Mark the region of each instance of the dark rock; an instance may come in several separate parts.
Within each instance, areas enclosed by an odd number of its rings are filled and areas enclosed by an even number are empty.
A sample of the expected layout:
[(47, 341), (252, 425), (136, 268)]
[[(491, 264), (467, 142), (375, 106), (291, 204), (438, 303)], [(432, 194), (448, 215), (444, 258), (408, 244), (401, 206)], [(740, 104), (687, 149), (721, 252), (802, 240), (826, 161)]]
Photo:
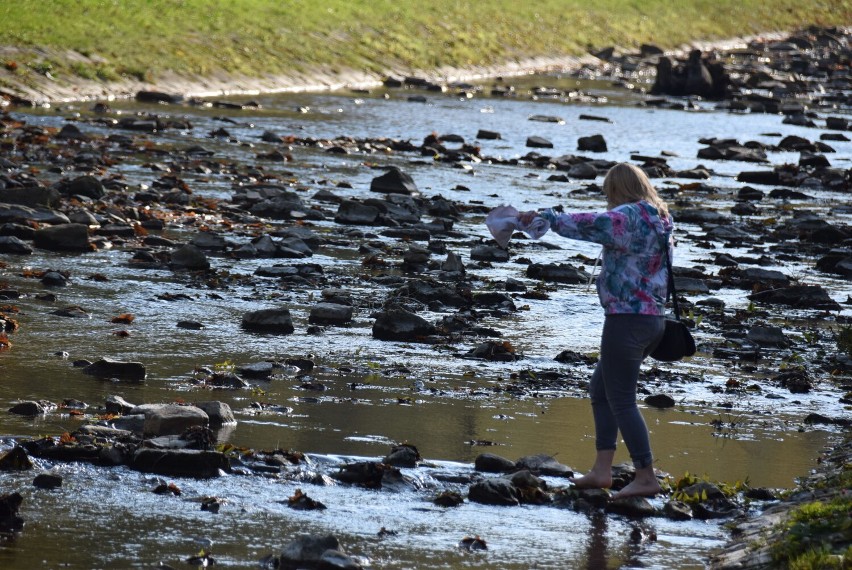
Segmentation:
[(392, 308), (379, 314), (372, 328), (373, 337), (380, 340), (399, 341), (418, 341), (437, 332), (435, 327), (422, 318), (401, 308)]
[(603, 135), (597, 134), (590, 136), (578, 138), (578, 150), (592, 152), (607, 152), (607, 145)]
[(769, 346), (786, 347), (792, 344), (790, 340), (784, 335), (783, 331), (780, 327), (768, 326), (754, 326), (749, 331), (747, 335), (748, 340), (761, 346)]
[(597, 169), (591, 164), (585, 162), (581, 162), (571, 166), (567, 171), (568, 176), (575, 179), (590, 180), (595, 179), (599, 174)]
[(591, 277), (591, 275), (582, 270), (567, 264), (547, 264), (533, 263), (528, 266), (526, 274), (529, 278), (542, 280), (576, 284), (581, 283), (587, 283)]
[(671, 520), (678, 521), (687, 521), (692, 519), (692, 511), (688, 504), (679, 501), (671, 500), (666, 502), (663, 508), (663, 514)]
[(129, 413), (132, 409), (136, 407), (135, 405), (128, 402), (120, 396), (114, 395), (109, 395), (105, 401), (106, 412), (121, 415)]
[(542, 137), (536, 136), (531, 136), (527, 138), (526, 145), (527, 147), (536, 148), (553, 148), (554, 146), (552, 142)]
[(148, 103), (179, 104), (183, 102), (185, 98), (181, 95), (175, 94), (170, 94), (162, 92), (146, 90), (141, 90), (136, 93), (135, 98), (138, 102)]
[(0, 236), (0, 254), (26, 255), (30, 255), (34, 252), (32, 248), (19, 238), (12, 236)]
[(21, 471), (33, 469), (33, 464), (26, 452), (21, 446), (17, 445), (0, 457), (0, 471)]
[(340, 203), (334, 222), (341, 224), (364, 225), (373, 225), (378, 221), (381, 211), (377, 207), (360, 203), (354, 200), (345, 200)]
[(173, 269), (194, 271), (199, 270), (208, 270), (210, 267), (210, 263), (207, 257), (200, 248), (190, 243), (171, 252), (170, 264)]
[(418, 195), (419, 192), (411, 176), (403, 172), (398, 167), (391, 167), (385, 174), (373, 179), (371, 183), (370, 190), (376, 192), (391, 194)]
[(495, 473), (506, 473), (515, 470), (515, 462), (497, 455), (488, 453), (477, 455), (474, 464), (475, 471)]
[(383, 459), (383, 463), (397, 467), (414, 468), (422, 459), (416, 447), (409, 444), (402, 444), (392, 447), (390, 454)]
[(118, 361), (107, 358), (103, 358), (82, 369), (84, 373), (90, 375), (102, 378), (115, 378), (134, 381), (143, 381), (146, 377), (146, 368), (144, 364), (137, 362), (128, 362)]
[(47, 490), (58, 488), (62, 486), (63, 479), (61, 476), (53, 474), (39, 474), (33, 481), (34, 486), (41, 489), (49, 489)]
[(494, 245), (482, 244), (471, 248), (470, 255), (471, 260), (478, 261), (482, 261), (505, 262), (509, 260), (509, 253), (507, 250)]
[(320, 303), (312, 307), (309, 318), (309, 323), (313, 324), (328, 325), (343, 325), (351, 322), (353, 314), (353, 307), (351, 306), (329, 303)]
[(662, 409), (670, 408), (674, 407), (676, 403), (674, 399), (670, 396), (663, 394), (657, 394), (648, 396), (644, 399), (645, 403), (650, 406)]
[(800, 285), (763, 291), (749, 295), (748, 298), (756, 302), (771, 304), (777, 304), (789, 306), (796, 308), (803, 308), (836, 311), (841, 310), (841, 306), (829, 296), (827, 292), (820, 286)]
[(221, 471), (230, 472), (230, 463), (227, 457), (221, 453), (212, 451), (186, 450), (169, 450), (146, 448), (141, 448), (133, 456), (130, 467), (138, 471), (174, 477), (184, 477), (207, 478), (218, 477)]
[(68, 223), (60, 225), (42, 228), (36, 231), (34, 237), (34, 246), (53, 251), (90, 251), (91, 247), (89, 242), (88, 229), (86, 225)]
[(515, 465), (517, 469), (528, 470), (531, 474), (561, 477), (573, 477), (574, 473), (571, 468), (558, 462), (553, 456), (545, 454), (537, 454), (539, 455), (526, 456), (519, 459)]
[(103, 198), (106, 194), (104, 187), (100, 180), (91, 175), (85, 175), (60, 184), (56, 187), (63, 195), (70, 196), (81, 196), (97, 200)]
[(26, 401), (20, 402), (12, 406), (8, 411), (17, 415), (30, 416), (36, 416), (45, 414), (55, 409), (56, 405), (51, 402), (43, 400), (38, 401)]
[(289, 309), (281, 309), (264, 309), (247, 313), (243, 316), (242, 323), (242, 327), (248, 330), (271, 333), (282, 334), (291, 334), (295, 331)]
[(281, 568), (301, 568), (307, 566), (319, 568), (319, 564), (326, 552), (343, 552), (342, 547), (338, 539), (332, 535), (319, 536), (305, 535), (300, 535), (285, 546), (282, 551), (279, 558)]
[(490, 505), (505, 506), (516, 506), (520, 504), (520, 493), (510, 480), (502, 478), (493, 478), (480, 481), (471, 485), (468, 492), (468, 499), (473, 502)]
[(618, 498), (608, 503), (605, 510), (609, 513), (618, 514), (630, 517), (642, 518), (653, 516), (657, 514), (655, 509), (646, 498), (634, 496), (632, 497)]
[(476, 138), (483, 140), (499, 140), (502, 138), (500, 133), (498, 132), (481, 129), (477, 133)]

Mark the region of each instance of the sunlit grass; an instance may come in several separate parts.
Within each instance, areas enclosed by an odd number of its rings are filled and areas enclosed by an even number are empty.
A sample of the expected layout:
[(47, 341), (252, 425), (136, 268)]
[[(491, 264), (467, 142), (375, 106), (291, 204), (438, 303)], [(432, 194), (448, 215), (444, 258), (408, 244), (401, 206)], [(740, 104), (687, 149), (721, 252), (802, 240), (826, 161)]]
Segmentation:
[[(576, 54), (611, 45), (634, 47), (647, 41), (671, 48), (695, 39), (713, 39), (796, 28), (806, 24), (852, 24), (852, 9), (848, 0), (803, 1), (791, 0), (597, 0), (537, 0), (531, 3), (514, 0), (323, 0), (17, 0), (0, 3), (0, 45), (49, 49), (50, 56), (31, 52), (20, 53), (18, 73), (74, 74), (86, 78), (134, 77), (153, 78), (166, 70), (191, 75), (207, 75), (221, 71), (245, 75), (284, 74), (294, 69), (331, 68), (375, 71), (402, 66), (413, 70), (444, 66), (469, 67), (534, 56)], [(96, 63), (67, 61), (62, 54), (69, 49), (95, 59)]]

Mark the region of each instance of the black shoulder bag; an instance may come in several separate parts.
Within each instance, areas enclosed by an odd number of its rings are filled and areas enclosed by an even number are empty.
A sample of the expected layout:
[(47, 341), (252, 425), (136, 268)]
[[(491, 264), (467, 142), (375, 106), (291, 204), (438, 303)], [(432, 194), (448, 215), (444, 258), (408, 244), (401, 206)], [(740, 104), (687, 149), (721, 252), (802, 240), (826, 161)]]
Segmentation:
[(671, 296), (675, 317), (667, 316), (665, 320), (665, 331), (659, 343), (649, 355), (656, 360), (668, 362), (677, 361), (687, 356), (695, 355), (696, 349), (694, 340), (686, 325), (680, 319), (680, 312), (677, 299), (677, 294), (675, 286), (671, 260), (669, 256), (668, 235), (666, 234), (666, 240), (662, 243), (668, 271), (668, 286), (666, 300)]

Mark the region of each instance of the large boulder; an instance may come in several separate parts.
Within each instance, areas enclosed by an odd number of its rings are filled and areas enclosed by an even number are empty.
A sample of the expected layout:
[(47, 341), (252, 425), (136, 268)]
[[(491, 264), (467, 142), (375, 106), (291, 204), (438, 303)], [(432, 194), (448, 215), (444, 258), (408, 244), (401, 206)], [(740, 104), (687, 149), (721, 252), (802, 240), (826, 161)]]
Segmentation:
[(469, 487), (468, 497), (470, 501), (488, 505), (507, 506), (516, 506), (520, 504), (520, 494), (517, 488), (513, 484), (511, 480), (504, 478), (491, 478), (474, 483)]
[(22, 240), (14, 236), (0, 236), (0, 254), (29, 255), (33, 253), (33, 249)]
[(195, 406), (188, 406), (171, 404), (149, 406), (145, 413), (145, 419), (143, 431), (146, 437), (155, 437), (165, 435), (179, 435), (185, 432), (188, 428), (196, 426), (206, 427), (210, 424), (209, 416), (201, 409)]
[(417, 341), (436, 333), (436, 328), (421, 317), (400, 308), (392, 308), (379, 314), (373, 326), (372, 333), (374, 338), (381, 340), (400, 341)]
[(55, 188), (51, 188), (40, 186), (26, 186), (22, 187), (0, 188), (0, 202), (5, 203), (22, 205), (32, 207), (52, 207), (58, 204), (60, 200), (60, 194)]
[(141, 448), (134, 455), (129, 466), (138, 471), (173, 477), (211, 478), (219, 476), (222, 471), (230, 472), (230, 463), (227, 457), (221, 453), (213, 451), (183, 450), (176, 450), (145, 448)]
[(607, 152), (607, 145), (603, 135), (597, 134), (580, 138), (578, 140), (578, 150), (592, 152)]
[(235, 425), (237, 422), (230, 406), (226, 403), (219, 401), (209, 401), (205, 402), (198, 402), (193, 405), (206, 413), (209, 419), (209, 427), (216, 428), (226, 425)]
[(366, 205), (354, 200), (345, 200), (340, 203), (334, 222), (341, 224), (364, 225), (373, 225), (378, 221), (381, 210), (373, 205)]
[(36, 231), (34, 237), (34, 243), (36, 247), (54, 251), (90, 251), (91, 247), (89, 242), (88, 227), (82, 224), (77, 224), (70, 223), (42, 228)]
[(274, 309), (263, 309), (247, 313), (243, 316), (242, 325), (244, 329), (262, 332), (282, 334), (291, 334), (295, 331), (289, 309), (283, 308), (276, 308)]
[(206, 270), (210, 268), (210, 263), (206, 255), (200, 248), (192, 244), (187, 244), (173, 251), (171, 254), (170, 264), (172, 268), (180, 270), (187, 270), (191, 271), (198, 270)]
[(396, 167), (390, 167), (386, 173), (373, 179), (371, 183), (370, 190), (376, 192), (391, 194), (418, 195), (419, 191), (411, 176)]
[(69, 196), (81, 196), (97, 200), (104, 197), (106, 192), (102, 183), (96, 177), (89, 175), (83, 175), (72, 180), (63, 182), (57, 185), (57, 189), (63, 194)]

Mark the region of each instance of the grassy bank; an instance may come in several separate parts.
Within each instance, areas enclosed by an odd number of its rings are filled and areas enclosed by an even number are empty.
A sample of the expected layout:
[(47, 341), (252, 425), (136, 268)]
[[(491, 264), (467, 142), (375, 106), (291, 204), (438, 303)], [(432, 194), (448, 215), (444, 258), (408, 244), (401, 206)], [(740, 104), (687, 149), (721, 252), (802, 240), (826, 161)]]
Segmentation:
[(852, 4), (847, 0), (630, 0), (537, 0), (533, 2), (506, 0), (236, 0), (17, 0), (0, 2), (0, 47), (0, 57), (6, 73), (49, 75), (57, 79), (69, 74), (91, 80), (113, 81), (124, 77), (153, 82), (166, 70), (196, 77), (222, 73), (251, 76), (300, 74), (319, 69), (330, 71), (359, 70), (380, 73), (390, 68), (427, 69), (445, 66), (466, 68), (537, 56), (572, 55), (611, 45), (634, 47), (646, 41), (673, 48), (691, 40), (725, 38), (778, 30), (790, 30), (807, 24), (852, 25)]

